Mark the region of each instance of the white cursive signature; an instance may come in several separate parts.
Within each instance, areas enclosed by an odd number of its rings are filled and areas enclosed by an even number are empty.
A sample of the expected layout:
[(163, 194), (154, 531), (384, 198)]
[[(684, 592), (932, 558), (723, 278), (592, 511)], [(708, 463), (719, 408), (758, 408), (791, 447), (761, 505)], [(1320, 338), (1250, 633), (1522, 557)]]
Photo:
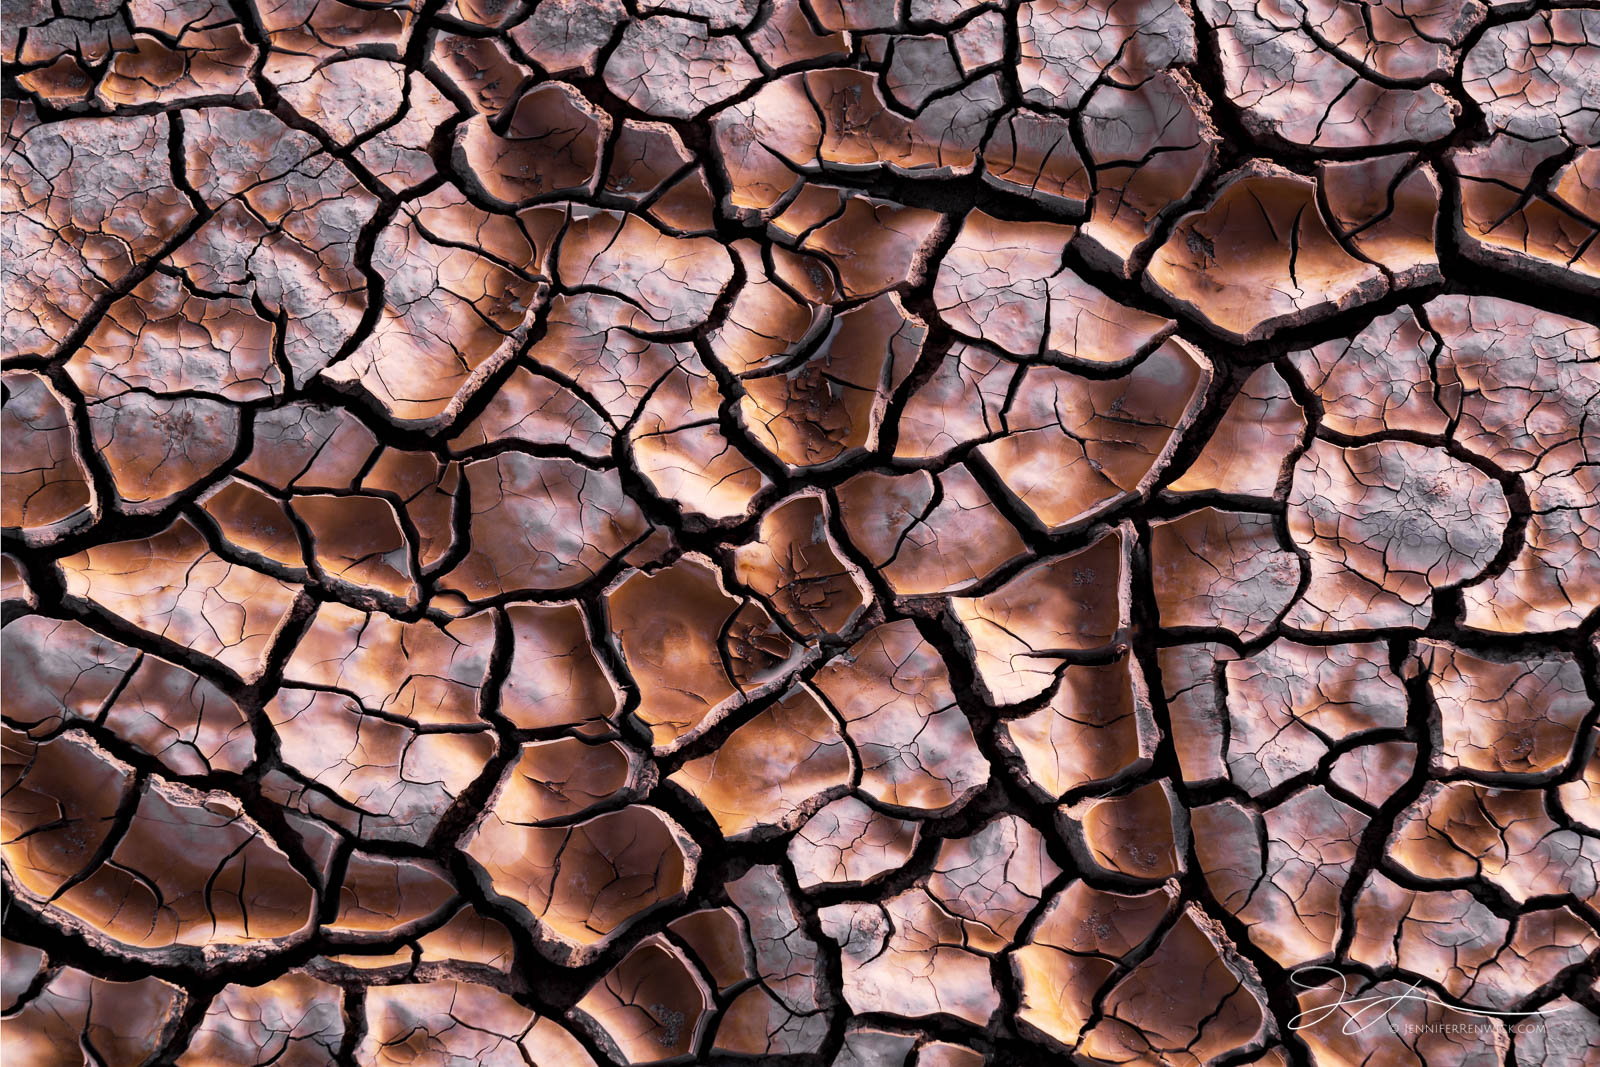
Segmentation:
[(1287, 1023), (1291, 1030), (1300, 1030), (1320, 1023), (1340, 1008), (1346, 1008), (1349, 1017), (1342, 1027), (1342, 1034), (1351, 1035), (1363, 1032), (1387, 1017), (1398, 1004), (1408, 1001), (1417, 1001), (1427, 1004), (1434, 1004), (1457, 1013), (1489, 1017), (1525, 1017), (1549, 1013), (1544, 1011), (1520, 1012), (1499, 1012), (1466, 1008), (1448, 1004), (1421, 990), (1419, 981), (1397, 994), (1354, 998), (1349, 997), (1349, 976), (1332, 967), (1313, 966), (1300, 968), (1291, 973), (1291, 978), (1300, 988), (1313, 989), (1325, 985), (1323, 981), (1306, 981), (1301, 976), (1318, 973), (1335, 976), (1339, 981), (1338, 999), (1332, 1003), (1301, 1012)]

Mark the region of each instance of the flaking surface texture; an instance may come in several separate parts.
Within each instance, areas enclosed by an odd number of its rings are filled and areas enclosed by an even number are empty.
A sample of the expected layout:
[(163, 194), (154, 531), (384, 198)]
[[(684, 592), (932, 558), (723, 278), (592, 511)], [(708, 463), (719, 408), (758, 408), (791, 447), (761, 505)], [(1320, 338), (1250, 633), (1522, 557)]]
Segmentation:
[(1501, 0), (8, 0), (0, 8), (3, 770), (4, 964), (0, 1051), (8, 1067), (603, 1067), (757, 1063), (779, 1067), (1600, 1067), (1600, 7)]

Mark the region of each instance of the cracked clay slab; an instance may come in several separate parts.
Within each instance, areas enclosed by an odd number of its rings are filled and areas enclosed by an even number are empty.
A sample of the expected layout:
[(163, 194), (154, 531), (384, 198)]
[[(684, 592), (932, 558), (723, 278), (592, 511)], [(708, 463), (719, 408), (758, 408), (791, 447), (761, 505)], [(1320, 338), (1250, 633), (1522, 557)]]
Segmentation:
[(22, 1067), (1600, 1067), (1600, 5), (1579, 0), (3, 0), (0, 55), (0, 1061)]

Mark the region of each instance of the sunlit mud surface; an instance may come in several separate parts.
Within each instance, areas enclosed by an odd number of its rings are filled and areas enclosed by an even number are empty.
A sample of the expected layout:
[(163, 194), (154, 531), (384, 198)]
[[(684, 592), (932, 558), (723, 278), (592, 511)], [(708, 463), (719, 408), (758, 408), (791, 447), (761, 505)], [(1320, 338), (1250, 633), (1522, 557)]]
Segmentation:
[(1600, 7), (1424, 0), (4, 0), (3, 154), (4, 1056), (7, 1067), (200, 1065), (967, 1067), (1090, 1064), (1244, 1067), (1595, 1067), (1600, 1064), (1600, 711)]

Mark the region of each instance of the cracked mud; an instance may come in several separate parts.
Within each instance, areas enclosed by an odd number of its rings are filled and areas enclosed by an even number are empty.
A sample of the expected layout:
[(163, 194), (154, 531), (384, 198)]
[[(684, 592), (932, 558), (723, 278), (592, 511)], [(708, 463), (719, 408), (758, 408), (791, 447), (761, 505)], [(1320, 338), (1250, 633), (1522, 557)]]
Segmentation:
[(4, 0), (3, 319), (4, 965), (0, 1052), (15, 1065), (209, 1065), (957, 1067), (1104, 1064), (1240, 1067), (1600, 1067), (1600, 7), (1468, 0)]

